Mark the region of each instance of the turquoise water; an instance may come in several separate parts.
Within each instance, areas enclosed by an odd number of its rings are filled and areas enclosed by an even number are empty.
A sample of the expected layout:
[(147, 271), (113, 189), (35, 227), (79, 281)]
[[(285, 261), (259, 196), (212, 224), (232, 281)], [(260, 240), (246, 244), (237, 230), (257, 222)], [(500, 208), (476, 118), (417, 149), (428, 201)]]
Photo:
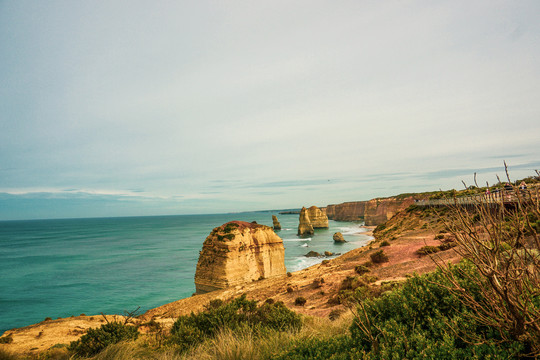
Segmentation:
[[(46, 317), (56, 318), (82, 314), (121, 313), (125, 310), (133, 311), (140, 306), (142, 311), (192, 295), (195, 290), (193, 282), (198, 255), (204, 240), (213, 228), (231, 220), (256, 221), (261, 224), (272, 226), (271, 214), (277, 214), (283, 228), (276, 233), (284, 240), (287, 271), (296, 271), (323, 260), (316, 258), (307, 258), (302, 256), (311, 250), (321, 252), (327, 251), (344, 253), (369, 242), (369, 236), (354, 234), (361, 230), (360, 224), (330, 221), (330, 229), (319, 230), (310, 238), (301, 239), (297, 237), (298, 215), (278, 215), (277, 210), (234, 214), (80, 219), (17, 221), (0, 221), (0, 334), (9, 329), (28, 325), (41, 321)], [(349, 242), (345, 244), (333, 244), (332, 233), (340, 230)]]

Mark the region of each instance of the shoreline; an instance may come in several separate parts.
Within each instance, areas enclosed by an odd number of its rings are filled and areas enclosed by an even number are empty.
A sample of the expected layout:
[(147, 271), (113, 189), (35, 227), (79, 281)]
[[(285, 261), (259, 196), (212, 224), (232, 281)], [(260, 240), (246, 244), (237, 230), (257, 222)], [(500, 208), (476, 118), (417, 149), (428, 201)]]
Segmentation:
[[(341, 284), (347, 277), (356, 276), (355, 267), (369, 260), (369, 255), (378, 250), (377, 241), (373, 236), (374, 226), (361, 226), (366, 230), (357, 233), (371, 238), (365, 245), (346, 252), (339, 256), (294, 272), (289, 276), (282, 276), (260, 280), (247, 284), (181, 299), (150, 309), (133, 321), (140, 325), (153, 320), (167, 328), (173, 325), (178, 316), (200, 311), (213, 299), (229, 300), (244, 294), (251, 300), (262, 301), (271, 298), (277, 301), (281, 301), (289, 308), (301, 314), (318, 317), (327, 317), (332, 310), (345, 310), (344, 305), (332, 301), (340, 291)], [(24, 327), (5, 331), (4, 336), (12, 334), (13, 340), (12, 344), (0, 344), (0, 348), (19, 353), (35, 353), (43, 351), (58, 343), (68, 344), (76, 340), (89, 328), (102, 326), (104, 319), (98, 315), (82, 316), (45, 321)], [(377, 265), (371, 268), (371, 276), (377, 281), (372, 285), (376, 286), (390, 282), (402, 282), (409, 274), (433, 271), (435, 266), (429, 257), (420, 257), (414, 253), (420, 247), (437, 243), (430, 230), (416, 230), (405, 236), (401, 236), (392, 241), (392, 246), (383, 248), (391, 260), (387, 263)], [(450, 251), (440, 254), (445, 261), (456, 261), (456, 256)], [(309, 300), (303, 307), (295, 306), (294, 301), (299, 295)], [(143, 334), (147, 330), (143, 325), (140, 329)]]

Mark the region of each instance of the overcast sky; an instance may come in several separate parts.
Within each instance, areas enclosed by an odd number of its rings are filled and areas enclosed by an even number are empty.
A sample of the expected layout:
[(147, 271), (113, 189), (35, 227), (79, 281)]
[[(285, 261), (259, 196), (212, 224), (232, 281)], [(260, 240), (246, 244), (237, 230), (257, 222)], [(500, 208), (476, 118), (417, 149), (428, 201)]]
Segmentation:
[(480, 181), (494, 183), (506, 160), (515, 179), (535, 174), (540, 165), (540, 1), (358, 1), (34, 1), (0, 0), (0, 219), (11, 219), (213, 213), (299, 207), (368, 199), (408, 192), (458, 188), (476, 172)]

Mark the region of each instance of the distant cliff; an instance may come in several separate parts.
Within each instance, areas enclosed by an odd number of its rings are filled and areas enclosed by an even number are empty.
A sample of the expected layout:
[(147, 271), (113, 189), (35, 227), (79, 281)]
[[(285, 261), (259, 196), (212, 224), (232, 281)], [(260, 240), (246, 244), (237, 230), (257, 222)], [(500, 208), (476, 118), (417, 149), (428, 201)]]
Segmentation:
[(247, 284), (255, 280), (287, 274), (284, 262), (284, 248), (282, 239), (276, 235), (271, 227), (239, 221), (232, 221), (214, 229), (204, 242), (197, 265), (195, 277), (196, 293), (200, 294), (237, 285)]
[(329, 219), (340, 221), (359, 221), (363, 220), (367, 226), (375, 226), (383, 223), (390, 219), (395, 214), (400, 211), (415, 203), (415, 197), (411, 196), (396, 196), (398, 197), (380, 198), (364, 201), (348, 202), (340, 204), (334, 204), (326, 206), (326, 212)]

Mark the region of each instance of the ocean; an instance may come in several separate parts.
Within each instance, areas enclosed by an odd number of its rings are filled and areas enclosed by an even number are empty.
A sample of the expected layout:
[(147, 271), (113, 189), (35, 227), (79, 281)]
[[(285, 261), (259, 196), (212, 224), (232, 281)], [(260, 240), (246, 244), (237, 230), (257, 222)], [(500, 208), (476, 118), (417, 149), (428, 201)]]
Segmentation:
[[(371, 237), (357, 233), (363, 231), (360, 223), (329, 221), (329, 229), (316, 229), (314, 235), (308, 238), (297, 238), (298, 214), (279, 215), (277, 210), (228, 214), (106, 218), (13, 221), (0, 221), (0, 334), (7, 330), (40, 322), (47, 317), (53, 318), (75, 316), (82, 314), (120, 314), (140, 308), (140, 312), (192, 295), (195, 290), (194, 277), (198, 256), (204, 240), (214, 228), (232, 220), (254, 221), (272, 227), (272, 214), (277, 215), (283, 229), (275, 232), (284, 240), (286, 269), (292, 272), (311, 266), (323, 260), (319, 258), (308, 258), (304, 256), (308, 251), (343, 253), (366, 244)], [(335, 244), (331, 236), (337, 231), (341, 231), (348, 242), (343, 244)]]

